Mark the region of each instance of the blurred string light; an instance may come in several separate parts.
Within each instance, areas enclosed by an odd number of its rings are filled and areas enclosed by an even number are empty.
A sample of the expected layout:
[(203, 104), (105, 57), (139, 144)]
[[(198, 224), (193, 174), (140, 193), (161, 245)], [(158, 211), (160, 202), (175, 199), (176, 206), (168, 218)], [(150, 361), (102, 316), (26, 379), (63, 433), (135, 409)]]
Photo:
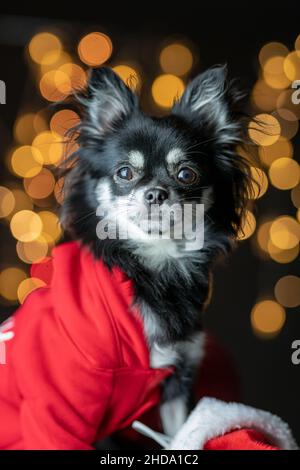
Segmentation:
[(54, 213), (50, 211), (39, 211), (38, 215), (42, 223), (42, 227), (41, 234), (46, 239), (48, 243), (53, 244), (58, 241), (62, 233), (62, 231), (58, 216)]
[(53, 115), (50, 121), (50, 127), (51, 131), (60, 136), (64, 137), (68, 131), (76, 126), (80, 123), (80, 118), (76, 112), (68, 109), (62, 109)]
[(38, 278), (27, 278), (25, 279), (19, 283), (17, 290), (17, 297), (20, 303), (24, 303), (25, 300), (28, 295), (36, 289), (42, 287), (46, 286), (45, 282)]
[(59, 38), (55, 34), (47, 32), (43, 32), (34, 36), (31, 40), (28, 47), (29, 54), (32, 60), (37, 63), (40, 64), (50, 65), (58, 60), (61, 54), (62, 50), (62, 44)]
[(245, 240), (252, 236), (256, 228), (256, 220), (254, 215), (250, 210), (246, 210), (246, 211), (241, 229), (238, 234), (238, 240), (241, 241)]
[(184, 84), (182, 80), (178, 77), (174, 75), (170, 74), (162, 74), (155, 79), (152, 85), (152, 95), (155, 103), (164, 108), (171, 108), (175, 100), (180, 98), (184, 91)]
[(29, 113), (19, 116), (17, 119), (14, 126), (14, 134), (15, 140), (21, 144), (31, 144), (34, 137), (37, 133), (41, 132), (47, 128), (46, 123), (41, 114), (37, 113)]
[(168, 45), (162, 49), (159, 59), (161, 67), (164, 72), (168, 74), (172, 74), (178, 76), (182, 76), (188, 73), (191, 69), (193, 65), (193, 57), (192, 53), (188, 47), (180, 43), (176, 43)]
[(280, 216), (273, 221), (270, 227), (270, 239), (274, 246), (282, 250), (291, 249), (295, 248), (299, 244), (300, 236), (300, 225), (297, 220), (290, 216)]
[(7, 300), (11, 301), (15, 301), (18, 297), (17, 292), (19, 286), (22, 281), (26, 279), (27, 276), (25, 271), (23, 269), (16, 267), (9, 267), (5, 269), (0, 273), (0, 295)]
[(141, 79), (140, 75), (134, 67), (132, 66), (124, 64), (120, 64), (113, 67), (114, 72), (133, 90), (140, 88), (141, 84)]
[(11, 190), (5, 187), (1, 186), (0, 187), (0, 218), (3, 218), (8, 216), (13, 210), (15, 206), (16, 201), (14, 195)]
[[(278, 263), (283, 264), (291, 263), (293, 261), (298, 257), (299, 253), (299, 243), (292, 243), (292, 248), (289, 248), (289, 243), (281, 243), (282, 249), (272, 243), (270, 235), (270, 229), (272, 225), (273, 221), (269, 220), (270, 221), (265, 221), (260, 224), (257, 230), (255, 239), (256, 247), (259, 251), (259, 255), (265, 259), (267, 257)], [(285, 232), (284, 229), (283, 237)]]
[(42, 163), (48, 165), (56, 165), (62, 160), (63, 154), (64, 146), (63, 148), (62, 137), (58, 133), (50, 131), (45, 131), (38, 134), (34, 139), (32, 145), (34, 149), (38, 151), (38, 153), (41, 157)]
[(38, 238), (30, 242), (24, 242), (18, 241), (16, 246), (16, 250), (19, 258), (25, 263), (30, 264), (41, 261), (47, 256), (48, 252), (48, 246), (47, 242), (44, 237), (40, 236)]
[(268, 146), (273, 144), (279, 139), (281, 130), (280, 124), (276, 118), (270, 114), (263, 113), (255, 116), (255, 119), (250, 122), (248, 128), (248, 132), (249, 136), (254, 143), (260, 145), (264, 146)]
[(251, 312), (251, 323), (253, 330), (257, 336), (265, 338), (271, 338), (277, 335), (283, 327), (286, 320), (286, 315), (285, 310), (280, 304), (273, 300), (264, 300), (257, 303), (253, 308)]
[(286, 190), (291, 189), (298, 185), (300, 178), (300, 168), (298, 163), (294, 160), (290, 158), (284, 157), (275, 160), (271, 164), (269, 171), (269, 177), (272, 184), (275, 187), (282, 190)]
[(297, 307), (300, 305), (300, 278), (296, 276), (292, 275), (286, 275), (277, 281), (274, 290), (275, 298), (282, 306), (290, 308)]
[(293, 154), (293, 147), (292, 143), (288, 140), (284, 138), (280, 137), (275, 143), (269, 146), (259, 146), (258, 151), (260, 159), (265, 166), (270, 166), (274, 160), (284, 157), (285, 158), (292, 158)]
[(251, 95), (251, 99), (253, 106), (261, 110), (269, 112), (274, 110), (276, 107), (277, 101), (282, 93), (281, 90), (277, 90), (268, 86), (265, 80), (259, 79), (254, 86)]
[(55, 179), (51, 171), (45, 168), (43, 168), (38, 175), (32, 178), (25, 178), (23, 182), (26, 193), (33, 199), (42, 199), (47, 197), (53, 192), (55, 185)]
[(32, 177), (37, 175), (41, 171), (43, 163), (42, 153), (34, 146), (25, 145), (17, 148), (13, 153), (11, 157), (11, 166), (14, 172), (17, 176), (24, 177)]
[(112, 54), (113, 48), (111, 39), (105, 34), (98, 32), (91, 32), (85, 36), (81, 39), (78, 45), (78, 53), (81, 61), (89, 66), (98, 66), (108, 61)]
[(266, 63), (269, 60), (273, 57), (286, 57), (286, 56), (289, 52), (288, 48), (283, 44), (279, 42), (268, 42), (270, 43), (265, 44), (261, 49), (258, 56), (260, 64), (263, 67)]
[(38, 238), (41, 234), (43, 226), (42, 220), (38, 214), (32, 211), (28, 210), (23, 210), (16, 213), (12, 218), (10, 223), (10, 227), (12, 235), (18, 240), (24, 242), (29, 242), (34, 240)]
[(286, 56), (283, 66), (286, 77), (292, 82), (293, 81), (299, 79), (300, 73), (300, 58), (299, 54), (295, 51), (293, 51)]

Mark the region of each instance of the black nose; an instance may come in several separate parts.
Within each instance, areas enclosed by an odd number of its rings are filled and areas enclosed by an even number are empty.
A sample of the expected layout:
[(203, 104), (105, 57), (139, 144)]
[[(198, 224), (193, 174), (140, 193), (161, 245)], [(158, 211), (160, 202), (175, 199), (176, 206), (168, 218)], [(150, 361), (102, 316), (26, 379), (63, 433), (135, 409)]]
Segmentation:
[(168, 193), (165, 189), (156, 187), (155, 188), (151, 188), (145, 192), (145, 199), (148, 204), (162, 204), (168, 197)]

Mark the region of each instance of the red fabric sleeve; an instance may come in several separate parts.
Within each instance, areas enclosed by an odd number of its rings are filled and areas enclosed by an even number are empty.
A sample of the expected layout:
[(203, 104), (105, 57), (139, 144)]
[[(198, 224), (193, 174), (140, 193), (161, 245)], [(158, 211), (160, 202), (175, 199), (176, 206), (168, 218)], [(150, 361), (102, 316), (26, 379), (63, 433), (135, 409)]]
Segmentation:
[(278, 448), (270, 444), (270, 443), (263, 434), (258, 431), (251, 429), (241, 429), (239, 430), (235, 430), (218, 437), (208, 440), (204, 447), (204, 450), (280, 450)]

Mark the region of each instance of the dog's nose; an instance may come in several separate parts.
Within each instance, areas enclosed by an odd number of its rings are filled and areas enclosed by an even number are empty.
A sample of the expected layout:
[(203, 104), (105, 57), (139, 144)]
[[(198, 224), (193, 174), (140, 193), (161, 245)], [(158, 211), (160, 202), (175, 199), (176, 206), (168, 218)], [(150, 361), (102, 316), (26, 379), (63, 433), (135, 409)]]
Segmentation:
[(146, 191), (145, 195), (145, 199), (148, 204), (156, 204), (161, 205), (168, 197), (168, 193), (165, 189), (157, 187), (153, 187)]

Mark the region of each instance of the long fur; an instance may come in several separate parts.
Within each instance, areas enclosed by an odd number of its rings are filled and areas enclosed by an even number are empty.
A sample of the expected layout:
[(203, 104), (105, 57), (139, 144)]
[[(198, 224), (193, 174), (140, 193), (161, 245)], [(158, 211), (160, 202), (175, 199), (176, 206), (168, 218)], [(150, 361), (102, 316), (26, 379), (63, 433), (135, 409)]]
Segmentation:
[[(135, 293), (135, 304), (140, 308), (150, 349), (154, 344), (165, 348), (191, 342), (195, 333), (202, 330), (201, 314), (209, 299), (212, 266), (219, 255), (230, 250), (237, 233), (241, 228), (250, 186), (250, 174), (248, 164), (236, 151), (236, 146), (244, 143), (247, 120), (241, 109), (241, 95), (227, 78), (226, 66), (216, 66), (196, 77), (187, 87), (181, 99), (176, 102), (168, 116), (160, 118), (146, 116), (139, 108), (137, 96), (108, 68), (92, 69), (90, 75), (87, 88), (76, 96), (72, 103), (80, 114), (82, 123), (74, 130), (79, 149), (68, 162), (65, 177), (65, 199), (62, 210), (62, 223), (69, 234), (89, 247), (96, 258), (101, 258), (108, 267), (119, 266), (133, 281)], [(182, 253), (174, 241), (167, 241), (152, 243), (132, 239), (126, 240), (100, 240), (96, 235), (96, 228), (101, 218), (97, 213), (98, 206), (114, 210), (115, 202), (128, 199), (128, 190), (114, 181), (113, 176), (116, 167), (131, 151), (139, 151), (145, 158), (145, 174), (132, 191), (146, 187), (152, 180), (166, 186), (180, 203), (192, 201), (202, 201), (207, 208), (205, 215), (205, 236), (204, 247), (197, 251)], [(186, 160), (199, 169), (201, 181), (196, 187), (183, 188), (165, 173), (165, 156), (175, 149), (181, 149)], [(186, 394), (196, 365), (182, 353), (177, 363), (179, 372), (174, 380), (166, 384), (165, 400)]]

